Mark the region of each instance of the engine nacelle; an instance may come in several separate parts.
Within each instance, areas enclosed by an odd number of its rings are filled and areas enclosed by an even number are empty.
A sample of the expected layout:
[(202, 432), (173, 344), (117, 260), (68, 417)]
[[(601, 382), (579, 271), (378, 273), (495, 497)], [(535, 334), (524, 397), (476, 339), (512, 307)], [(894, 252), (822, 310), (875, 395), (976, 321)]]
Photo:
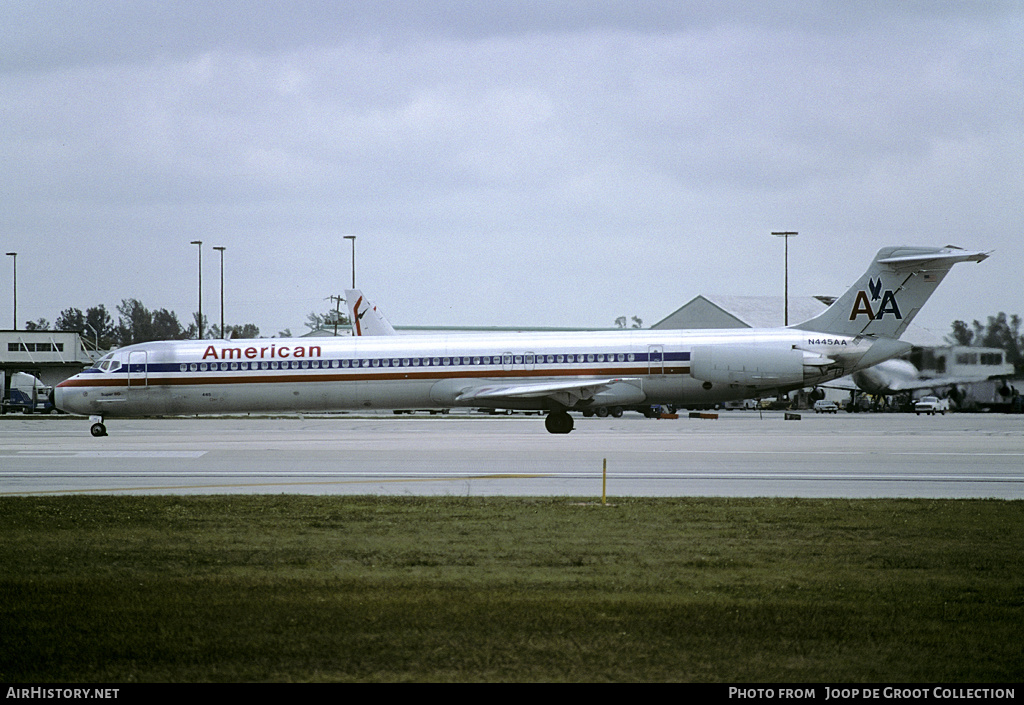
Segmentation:
[(747, 345), (707, 345), (694, 347), (691, 352), (690, 373), (693, 378), (712, 384), (724, 384), (758, 388), (791, 387), (803, 385), (805, 379), (804, 352), (791, 347)]

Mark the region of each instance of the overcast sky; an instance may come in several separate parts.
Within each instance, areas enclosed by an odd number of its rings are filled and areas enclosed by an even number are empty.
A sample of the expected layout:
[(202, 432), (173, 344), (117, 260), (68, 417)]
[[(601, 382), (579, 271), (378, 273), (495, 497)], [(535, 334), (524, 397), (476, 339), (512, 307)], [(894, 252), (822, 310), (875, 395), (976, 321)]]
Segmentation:
[[(0, 4), (0, 252), (18, 251), (18, 320), (56, 319), (62, 309), (103, 304), (112, 312), (124, 297), (176, 311), (184, 324), (197, 306), (197, 248), (191, 240), (203, 240), (203, 311), (212, 323), (219, 320), (219, 263), (213, 246), (225, 246), (227, 323), (255, 323), (264, 335), (305, 332), (305, 317), (351, 284), (349, 234), (356, 235), (357, 283), (395, 324), (611, 327), (618, 316), (639, 316), (649, 326), (699, 294), (782, 295), (783, 243), (771, 231), (799, 231), (789, 250), (790, 296), (840, 294), (859, 277), (878, 248), (889, 245), (953, 245), (996, 252), (983, 264), (958, 265), (916, 321), (945, 335), (954, 319), (983, 319), (1000, 311), (1024, 315), (1024, 3), (923, 0), (835, 2), (592, 0), (302, 2), (12, 0)], [(0, 262), (0, 328), (12, 324), (12, 257)]]

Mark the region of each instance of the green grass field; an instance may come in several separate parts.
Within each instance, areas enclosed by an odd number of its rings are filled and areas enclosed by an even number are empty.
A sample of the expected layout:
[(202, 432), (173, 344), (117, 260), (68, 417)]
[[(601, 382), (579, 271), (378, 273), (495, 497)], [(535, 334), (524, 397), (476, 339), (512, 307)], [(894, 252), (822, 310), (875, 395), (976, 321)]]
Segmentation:
[(0, 682), (259, 681), (500, 681), (949, 682), (1024, 681), (1024, 502), (945, 500), (624, 499), (606, 507), (560, 498), (430, 498), (270, 496), (156, 497), (0, 498)]

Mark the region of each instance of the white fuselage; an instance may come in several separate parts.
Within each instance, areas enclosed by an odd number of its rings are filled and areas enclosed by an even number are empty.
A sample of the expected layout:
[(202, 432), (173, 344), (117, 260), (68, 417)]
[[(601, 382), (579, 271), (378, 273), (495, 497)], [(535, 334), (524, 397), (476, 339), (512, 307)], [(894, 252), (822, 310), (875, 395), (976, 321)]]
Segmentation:
[[(165, 341), (133, 345), (112, 352), (97, 365), (57, 385), (54, 402), (62, 411), (103, 417), (260, 411), (314, 411), (360, 409), (424, 409), (462, 406), (531, 409), (581, 409), (594, 406), (656, 404), (704, 404), (805, 387), (849, 373), (905, 350), (900, 343), (784, 329), (554, 333), (517, 333), (229, 340)], [(589, 379), (603, 381), (591, 396), (532, 393), (546, 383), (586, 385)]]

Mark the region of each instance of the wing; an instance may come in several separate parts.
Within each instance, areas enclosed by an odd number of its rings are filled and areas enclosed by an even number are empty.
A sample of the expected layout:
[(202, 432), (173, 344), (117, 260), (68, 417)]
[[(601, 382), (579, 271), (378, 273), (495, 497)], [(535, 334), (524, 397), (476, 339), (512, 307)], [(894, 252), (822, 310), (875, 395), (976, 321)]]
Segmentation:
[(962, 376), (958, 377), (950, 376), (945, 377), (921, 378), (911, 381), (897, 381), (893, 386), (893, 391), (910, 391), (934, 389), (941, 389), (941, 388), (986, 381), (985, 378)]
[(955, 377), (951, 376), (930, 378), (915, 378), (883, 377), (871, 374), (870, 369), (832, 381), (815, 385), (819, 387), (852, 391), (862, 391), (873, 394), (892, 394), (924, 390), (935, 390), (978, 382), (986, 380), (976, 377)]
[(856, 384), (850, 376), (845, 376), (831, 381), (820, 383), (814, 386), (818, 387), (848, 391), (862, 391), (860, 387)]
[(625, 404), (638, 403), (645, 398), (640, 388), (640, 380), (631, 378), (606, 378), (600, 379), (582, 378), (578, 380), (567, 380), (529, 383), (480, 385), (462, 388), (455, 397), (455, 403), (469, 405), (476, 403), (502, 404), (512, 408), (525, 400), (548, 399), (567, 408), (571, 408), (581, 401), (589, 401), (600, 395), (602, 402)]

